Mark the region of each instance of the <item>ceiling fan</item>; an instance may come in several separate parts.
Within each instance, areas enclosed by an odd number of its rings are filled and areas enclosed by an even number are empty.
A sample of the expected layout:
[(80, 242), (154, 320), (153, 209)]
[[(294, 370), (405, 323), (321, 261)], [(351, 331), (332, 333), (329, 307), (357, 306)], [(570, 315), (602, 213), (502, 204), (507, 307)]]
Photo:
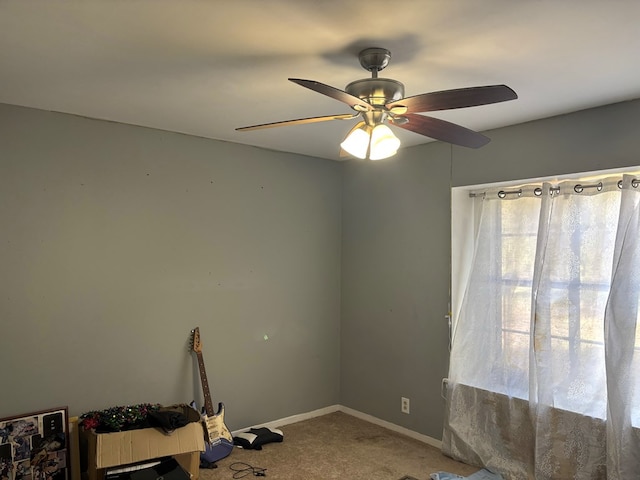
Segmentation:
[(378, 77), (378, 73), (388, 65), (391, 55), (386, 48), (368, 48), (358, 53), (361, 66), (371, 73), (371, 77), (351, 82), (343, 90), (312, 80), (289, 78), (290, 81), (349, 105), (356, 113), (330, 115), (289, 120), (237, 128), (236, 131), (247, 131), (281, 126), (314, 123), (326, 121), (361, 118), (341, 144), (341, 154), (347, 153), (356, 157), (374, 160), (390, 157), (397, 152), (400, 142), (387, 125), (391, 125), (438, 140), (465, 147), (480, 148), (491, 140), (482, 134), (453, 123), (419, 114), (425, 112), (462, 108), (496, 103), (516, 99), (518, 95), (506, 85), (492, 85), (446, 90), (404, 97), (404, 85), (396, 80)]

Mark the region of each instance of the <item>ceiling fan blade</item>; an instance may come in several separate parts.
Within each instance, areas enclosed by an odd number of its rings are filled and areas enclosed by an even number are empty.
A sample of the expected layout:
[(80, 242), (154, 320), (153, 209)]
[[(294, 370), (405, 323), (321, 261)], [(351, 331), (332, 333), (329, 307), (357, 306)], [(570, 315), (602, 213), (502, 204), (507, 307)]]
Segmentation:
[(316, 81), (292, 78), (289, 78), (290, 81), (307, 88), (335, 99), (348, 105), (356, 111), (368, 111), (372, 110), (372, 106), (365, 101), (342, 90), (336, 88)]
[(492, 85), (490, 86), (484, 86), (447, 90), (422, 94), (401, 99), (387, 104), (386, 107), (390, 110), (394, 108), (406, 107), (406, 111), (412, 113), (425, 112), (469, 107), (497, 103), (518, 98), (517, 93), (505, 85)]
[(234, 129), (237, 131), (247, 131), (268, 128), (282, 126), (296, 125), (312, 123), (335, 120), (350, 119), (357, 117), (360, 114), (339, 114), (335, 115), (303, 118), (263, 124), (241, 127)]
[(406, 118), (409, 122), (401, 123), (393, 123), (393, 119), (390, 119), (395, 126), (438, 140), (461, 146), (472, 148), (479, 148), (491, 141), (489, 138), (479, 133), (456, 124), (439, 119), (416, 114), (406, 114), (398, 118)]

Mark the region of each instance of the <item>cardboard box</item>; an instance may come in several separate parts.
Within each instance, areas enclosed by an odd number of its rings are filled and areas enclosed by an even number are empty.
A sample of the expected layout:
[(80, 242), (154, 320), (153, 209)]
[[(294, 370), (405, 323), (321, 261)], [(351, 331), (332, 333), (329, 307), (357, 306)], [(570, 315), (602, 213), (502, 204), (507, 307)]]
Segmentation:
[(93, 431), (83, 432), (86, 440), (87, 462), (88, 480), (102, 480), (107, 469), (168, 456), (174, 456), (182, 467), (190, 473), (193, 480), (197, 480), (199, 476), (200, 453), (205, 449), (203, 424), (198, 421), (177, 429), (168, 435), (156, 428), (149, 428), (109, 433), (97, 433)]
[(162, 460), (152, 463), (145, 468), (131, 471), (117, 471), (107, 470), (106, 480), (190, 480), (190, 474), (172, 457), (168, 457)]

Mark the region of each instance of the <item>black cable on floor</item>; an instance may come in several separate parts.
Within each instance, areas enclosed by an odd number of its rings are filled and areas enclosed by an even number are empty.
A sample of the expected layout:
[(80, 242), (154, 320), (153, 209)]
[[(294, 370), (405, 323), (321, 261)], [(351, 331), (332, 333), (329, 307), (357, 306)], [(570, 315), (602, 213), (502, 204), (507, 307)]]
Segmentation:
[(250, 465), (244, 462), (233, 462), (229, 467), (233, 472), (234, 470), (233, 478), (236, 479), (242, 478), (250, 474), (257, 476), (262, 477), (266, 476), (266, 468), (256, 467)]

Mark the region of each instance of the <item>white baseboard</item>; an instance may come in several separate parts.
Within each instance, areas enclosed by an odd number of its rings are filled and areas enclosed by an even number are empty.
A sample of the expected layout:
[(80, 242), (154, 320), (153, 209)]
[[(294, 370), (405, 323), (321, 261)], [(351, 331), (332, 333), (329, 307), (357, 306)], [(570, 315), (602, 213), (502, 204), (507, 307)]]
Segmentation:
[(259, 428), (263, 427), (272, 428), (277, 428), (277, 427), (295, 423), (331, 413), (341, 410), (339, 405), (334, 405), (309, 412), (308, 412), (287, 417), (277, 420), (253, 426), (231, 432), (233, 436), (250, 428)]
[(258, 428), (262, 427), (275, 428), (299, 422), (338, 411), (351, 415), (355, 417), (405, 435), (429, 445), (439, 449), (442, 449), (442, 441), (395, 424), (338, 404), (331, 406), (300, 414), (287, 417), (266, 423), (252, 426), (232, 432), (232, 436), (252, 428)]
[(441, 441), (429, 436), (425, 435), (395, 424), (344, 406), (340, 406), (338, 410), (353, 416), (388, 429), (405, 435), (427, 444), (436, 448), (441, 449), (442, 445)]

